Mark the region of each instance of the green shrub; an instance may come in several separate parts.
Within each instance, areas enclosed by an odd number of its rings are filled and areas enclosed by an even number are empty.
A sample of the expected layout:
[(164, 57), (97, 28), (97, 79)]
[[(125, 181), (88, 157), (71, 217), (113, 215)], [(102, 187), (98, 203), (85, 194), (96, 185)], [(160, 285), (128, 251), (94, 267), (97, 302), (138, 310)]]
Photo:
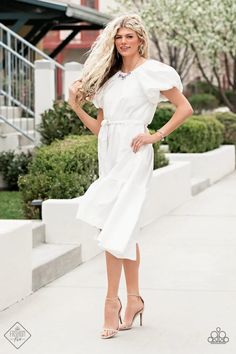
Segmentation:
[(209, 83), (205, 81), (195, 80), (187, 85), (187, 89), (190, 93), (191, 95), (200, 94), (205, 94), (205, 93), (214, 95), (218, 100), (220, 97), (218, 87), (213, 85), (213, 86), (209, 84)]
[(207, 126), (208, 131), (208, 135), (206, 143), (206, 151), (212, 150), (220, 146), (223, 142), (224, 138), (223, 139), (224, 133), (224, 126), (212, 115), (206, 116), (208, 115), (204, 115), (194, 116), (194, 114), (191, 118), (199, 121), (203, 121)]
[(87, 102), (85, 103), (84, 103), (82, 107), (85, 111), (86, 112), (92, 117), (95, 118), (97, 118), (98, 109), (94, 106), (92, 102)]
[[(163, 150), (160, 149), (160, 141), (157, 142), (153, 144), (154, 156), (154, 170), (165, 166), (169, 164), (169, 160), (166, 156)], [(152, 134), (156, 133), (155, 132), (155, 130), (151, 129), (149, 129), (149, 132)]]
[(196, 113), (201, 113), (202, 110), (211, 110), (215, 108), (219, 105), (219, 101), (218, 100), (214, 95), (206, 93), (202, 94), (194, 94), (188, 98), (189, 101), (193, 108)]
[[(236, 92), (232, 90), (226, 90), (225, 93), (226, 96), (232, 105), (235, 106), (236, 98)], [(222, 100), (222, 104), (225, 105), (224, 101), (223, 103), (223, 98)]]
[(45, 200), (50, 198), (59, 199), (69, 199), (83, 194), (92, 182), (98, 178), (97, 140), (96, 135), (70, 136), (63, 140), (56, 140), (50, 145), (37, 148), (34, 158), (30, 166), (28, 174), (19, 178), (18, 183), (23, 198), (25, 215), (29, 218), (34, 218), (39, 214), (31, 204), (32, 199), (40, 199)]
[[(225, 104), (217, 86), (209, 84), (208, 82), (196, 80), (187, 85), (187, 91), (191, 94), (189, 95), (202, 94), (210, 94), (216, 97), (219, 102), (219, 105), (221, 105), (225, 106)], [(226, 90), (225, 93), (226, 96), (233, 106), (234, 104), (235, 106), (236, 98), (236, 92), (232, 90)]]
[(23, 153), (24, 152), (18, 153), (14, 152), (14, 150), (10, 150), (8, 151), (4, 151), (0, 153), (0, 173), (2, 174), (3, 178), (7, 185), (7, 189), (10, 190), (18, 190), (18, 186), (17, 181), (19, 176), (21, 175), (25, 175), (28, 171), (28, 167), (32, 159), (32, 154), (29, 150), (27, 154)]
[[(34, 157), (29, 169), (29, 173), (25, 176), (21, 176), (18, 181), (19, 188), (22, 193), (24, 205), (24, 212), (27, 218), (38, 218), (38, 211), (31, 205), (32, 199), (70, 199), (84, 194), (92, 182), (98, 178), (97, 136), (93, 135), (69, 136), (62, 140), (55, 140), (51, 145), (47, 145), (36, 148)], [(160, 142), (153, 144), (154, 152), (154, 169), (167, 165), (168, 161), (160, 147)]]
[[(56, 139), (62, 139), (68, 135), (87, 135), (92, 134), (89, 129), (88, 130), (66, 101), (58, 101), (53, 103), (53, 108), (45, 111), (42, 115), (42, 120), (37, 130), (41, 135), (41, 142), (48, 145), (52, 143)], [(87, 102), (83, 105), (83, 109), (90, 115), (95, 118), (97, 110), (92, 103)]]
[(217, 119), (223, 124), (225, 128), (224, 133), (224, 144), (236, 144), (236, 115), (235, 113), (227, 112), (221, 113), (219, 112), (215, 114), (216, 119)]
[(206, 125), (202, 122), (195, 120), (191, 120), (190, 118), (180, 126), (174, 131), (165, 138), (167, 142), (169, 147), (169, 151), (175, 153), (189, 153), (202, 152), (206, 151), (207, 129)]
[(210, 116), (191, 116), (180, 126), (167, 137), (166, 138), (169, 148), (170, 152), (177, 153), (177, 152), (184, 153), (196, 153), (205, 152), (216, 148), (220, 146), (223, 141), (223, 132), (224, 128), (214, 117)]
[(166, 103), (161, 105), (159, 105), (155, 113), (152, 121), (148, 128), (155, 130), (159, 129), (168, 122), (170, 118), (171, 118), (175, 111), (175, 109), (173, 105)]

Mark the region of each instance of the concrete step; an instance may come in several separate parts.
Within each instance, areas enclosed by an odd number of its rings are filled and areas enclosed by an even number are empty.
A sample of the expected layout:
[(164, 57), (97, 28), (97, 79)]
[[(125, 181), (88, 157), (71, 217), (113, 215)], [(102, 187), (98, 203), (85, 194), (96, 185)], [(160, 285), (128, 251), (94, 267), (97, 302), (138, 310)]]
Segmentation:
[(191, 178), (191, 192), (193, 196), (201, 192), (210, 186), (210, 179), (208, 178)]
[[(33, 142), (31, 140), (22, 134), (20, 134), (19, 137), (19, 147), (23, 147), (23, 146), (31, 144), (32, 146)], [(35, 131), (33, 130), (29, 130), (27, 133), (30, 137), (35, 138)]]
[(31, 145), (33, 144), (29, 145), (20, 146), (19, 149), (15, 150), (16, 153), (20, 153), (22, 152), (26, 154), (28, 153), (28, 151), (32, 152), (35, 147), (35, 145)]
[[(33, 118), (29, 118), (21, 117), (22, 118), (8, 119), (9, 123), (13, 124), (14, 125), (19, 128), (20, 128), (24, 131), (30, 130), (34, 130), (34, 120)], [(1, 134), (5, 134), (17, 131), (12, 127), (3, 121), (0, 120), (0, 130)]]
[(32, 249), (32, 290), (35, 291), (77, 267), (82, 263), (81, 250), (81, 245), (63, 244), (49, 244), (45, 243), (36, 247)]
[(4, 134), (0, 134), (0, 152), (2, 151), (6, 151), (18, 149), (19, 147), (19, 137), (18, 137), (20, 133), (18, 132), (14, 132), (12, 133)]
[(43, 243), (45, 243), (45, 223), (40, 220), (32, 220), (32, 247), (34, 248), (42, 244)]
[(0, 106), (4, 106), (5, 104), (5, 97), (2, 95), (0, 95)]
[[(15, 132), (13, 132), (5, 134), (0, 134), (0, 151), (19, 150), (21, 150), (23, 146), (33, 145), (33, 142), (29, 139), (16, 130)], [(34, 137), (35, 132), (32, 130), (31, 130), (27, 133), (32, 137)]]
[(16, 118), (20, 118), (22, 115), (22, 108), (13, 106), (0, 106), (0, 115), (1, 115), (8, 119)]
[[(16, 130), (13, 131), (15, 132), (11, 132), (3, 134), (0, 135), (1, 138), (8, 138), (6, 137), (16, 135), (20, 136), (24, 136), (22, 133)], [(35, 132), (34, 130), (30, 130), (26, 133), (30, 136), (33, 137)]]

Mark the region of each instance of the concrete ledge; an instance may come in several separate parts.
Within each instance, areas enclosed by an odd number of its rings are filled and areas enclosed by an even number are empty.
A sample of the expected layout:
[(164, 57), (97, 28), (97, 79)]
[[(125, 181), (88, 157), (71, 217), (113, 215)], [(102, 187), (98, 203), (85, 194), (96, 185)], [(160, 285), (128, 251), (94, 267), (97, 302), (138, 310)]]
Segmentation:
[(95, 227), (93, 227), (75, 218), (79, 202), (80, 197), (77, 198), (69, 199), (48, 199), (42, 203), (42, 219), (45, 224), (45, 239), (47, 243), (68, 244), (80, 244), (82, 252), (82, 262), (83, 262), (93, 257), (102, 251), (94, 240), (94, 237), (98, 234), (99, 230)]
[(212, 184), (227, 175), (234, 171), (235, 167), (235, 145), (223, 145), (218, 148), (204, 153), (167, 153), (166, 155), (170, 161), (189, 161), (191, 164), (191, 177), (209, 179), (211, 185)]
[(33, 249), (32, 260), (32, 290), (35, 291), (41, 287), (49, 283), (59, 277), (65, 274), (78, 266), (81, 262), (81, 249), (80, 245), (69, 245), (47, 244), (41, 244), (41, 245)]
[[(82, 262), (86, 261), (91, 258), (102, 252), (95, 239), (100, 230), (91, 226), (75, 218), (79, 203), (80, 197), (71, 199), (51, 199), (47, 200), (42, 203), (42, 218), (46, 227), (45, 231), (46, 242), (63, 244), (81, 244), (82, 256)], [(148, 224), (157, 218), (175, 208), (183, 203), (191, 197), (190, 166), (190, 162), (171, 162), (171, 164), (153, 172), (153, 177), (144, 207), (141, 222), (141, 226)]]
[(166, 214), (178, 206), (182, 204), (191, 197), (190, 163), (188, 162), (175, 161), (170, 161), (169, 165), (153, 171), (153, 176), (148, 194), (143, 209), (142, 217), (140, 222), (142, 227), (152, 222), (159, 217)]
[(45, 243), (45, 224), (40, 220), (32, 220), (32, 247), (34, 248), (41, 245), (43, 243)]
[(32, 293), (32, 267), (31, 263), (32, 243), (32, 225), (31, 221), (19, 220), (0, 220), (0, 289), (1, 287), (0, 296), (0, 311), (20, 300)]
[(191, 189), (192, 195), (195, 195), (201, 192), (210, 186), (210, 182), (208, 178), (192, 178), (191, 181)]

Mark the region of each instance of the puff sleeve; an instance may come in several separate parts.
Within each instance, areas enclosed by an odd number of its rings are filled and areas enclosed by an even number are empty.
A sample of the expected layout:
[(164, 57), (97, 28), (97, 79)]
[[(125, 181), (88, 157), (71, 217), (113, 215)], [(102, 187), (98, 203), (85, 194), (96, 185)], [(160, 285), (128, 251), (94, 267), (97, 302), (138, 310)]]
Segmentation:
[(93, 97), (92, 102), (94, 104), (96, 108), (103, 108), (103, 87), (101, 87), (95, 94)]
[(154, 104), (157, 104), (162, 101), (169, 101), (166, 97), (159, 92), (164, 91), (170, 89), (174, 87), (178, 88), (182, 93), (183, 89), (183, 86), (179, 75), (173, 67), (158, 61), (150, 59), (149, 65), (143, 65), (140, 69), (138, 73), (138, 78), (145, 94), (150, 102)]

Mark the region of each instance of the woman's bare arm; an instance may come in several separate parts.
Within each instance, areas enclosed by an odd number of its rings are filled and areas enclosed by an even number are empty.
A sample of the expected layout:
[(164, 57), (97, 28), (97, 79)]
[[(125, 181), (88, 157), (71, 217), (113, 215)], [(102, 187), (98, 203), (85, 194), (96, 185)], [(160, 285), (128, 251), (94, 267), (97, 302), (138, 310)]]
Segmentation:
[(133, 138), (131, 145), (135, 154), (142, 145), (151, 143), (152, 144), (157, 142), (161, 140), (162, 136), (167, 136), (172, 132), (184, 122), (188, 116), (192, 115), (193, 111), (192, 107), (187, 99), (181, 92), (181, 91), (174, 87), (168, 90), (162, 91), (161, 92), (164, 96), (168, 98), (168, 100), (176, 106), (176, 111), (166, 124), (162, 126), (159, 130), (162, 134), (161, 135), (158, 131), (154, 134), (144, 133), (139, 134)]
[(98, 111), (97, 119), (96, 119), (92, 117), (83, 110), (79, 104), (77, 104), (76, 99), (76, 94), (80, 83), (81, 82), (77, 81), (70, 87), (69, 92), (69, 97), (68, 102), (70, 106), (77, 115), (79, 118), (83, 123), (93, 134), (98, 135), (103, 117), (103, 111), (100, 107)]
[(98, 135), (100, 129), (101, 123), (101, 122), (103, 119), (103, 111), (101, 108), (98, 110), (97, 119), (94, 118), (89, 115), (79, 106), (78, 106), (74, 109), (73, 109), (76, 114), (83, 123), (93, 134)]
[[(193, 109), (186, 97), (181, 93), (181, 91), (174, 87), (168, 90), (162, 91), (161, 90), (162, 95), (163, 95), (168, 98), (168, 100), (176, 106), (176, 108), (175, 112), (171, 118), (164, 126), (159, 129), (163, 134), (165, 136), (169, 135), (172, 132), (177, 128), (185, 121), (187, 117), (193, 114)], [(157, 131), (155, 134), (159, 135)]]

